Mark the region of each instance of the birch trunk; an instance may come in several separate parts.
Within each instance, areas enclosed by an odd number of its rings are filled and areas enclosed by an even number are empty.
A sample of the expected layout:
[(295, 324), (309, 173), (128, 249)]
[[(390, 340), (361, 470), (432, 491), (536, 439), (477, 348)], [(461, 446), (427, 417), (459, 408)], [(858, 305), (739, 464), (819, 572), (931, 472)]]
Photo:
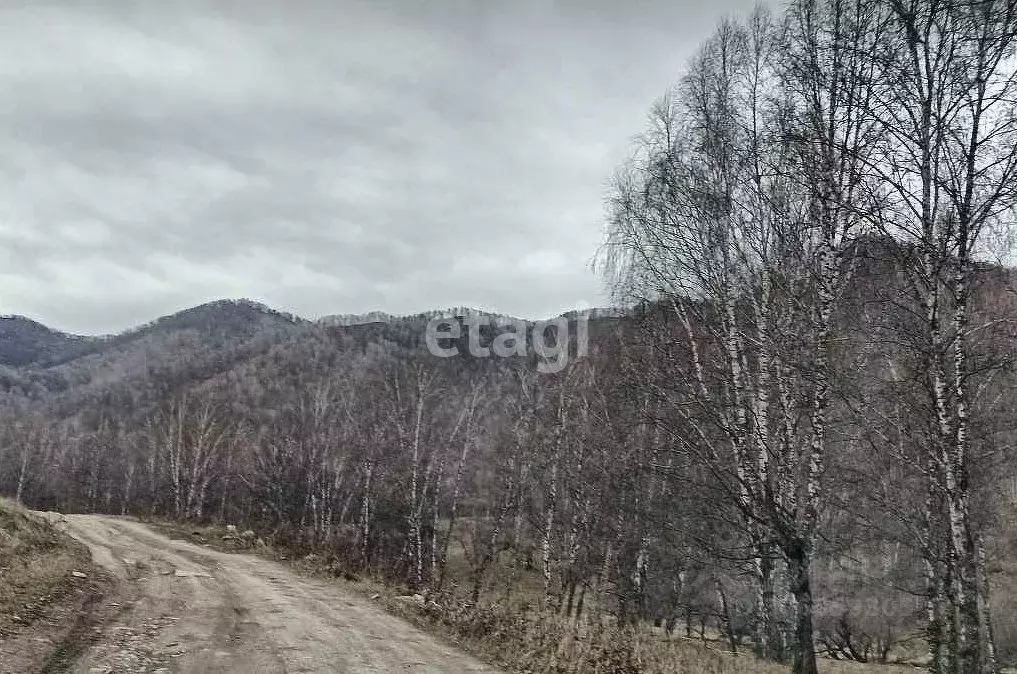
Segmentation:
[(556, 431), (547, 496), (545, 507), (543, 531), (541, 535), (542, 567), (545, 607), (553, 608), (553, 535), (558, 506), (559, 480), (560, 464), (564, 447), (564, 437), (566, 420), (565, 401), (565, 391), (563, 386), (559, 393), (558, 418), (558, 427)]
[(360, 541), (360, 552), (361, 562), (365, 567), (369, 562), (371, 523), (372, 512), (371, 509), (371, 499), (372, 481), (374, 470), (374, 463), (371, 461), (367, 461), (360, 512), (360, 520), (358, 529)]
[(996, 654), (995, 639), (990, 602), (990, 587), (988, 575), (986, 569), (984, 545), (980, 540), (977, 545), (977, 575), (979, 580), (978, 603), (981, 643), (981, 663), (983, 670), (986, 674), (999, 674), (999, 667)]
[(15, 498), (16, 503), (21, 504), (23, 503), (24, 490), (28, 474), (28, 470), (31, 454), (33, 449), (23, 445), (21, 449), (22, 453), (19, 469)]
[(417, 393), (415, 403), (414, 424), (411, 449), (412, 466), (409, 523), (409, 546), (412, 580), (415, 587), (422, 585), (423, 579), (423, 560), (420, 493), (421, 489), (420, 480), (420, 449), (421, 434), (424, 406), (424, 385), (419, 379), (420, 375), (418, 371)]
[(788, 562), (792, 593), (795, 599), (796, 617), (795, 624), (796, 646), (792, 669), (793, 674), (818, 674), (817, 662), (814, 644), (813, 623), (813, 600), (811, 586), (811, 556), (806, 545), (798, 545), (788, 556)]
[(736, 637), (735, 637), (729, 604), (719, 576), (714, 575), (713, 581), (718, 603), (720, 630), (724, 636), (728, 639), (729, 646), (732, 652), (737, 654), (738, 650)]

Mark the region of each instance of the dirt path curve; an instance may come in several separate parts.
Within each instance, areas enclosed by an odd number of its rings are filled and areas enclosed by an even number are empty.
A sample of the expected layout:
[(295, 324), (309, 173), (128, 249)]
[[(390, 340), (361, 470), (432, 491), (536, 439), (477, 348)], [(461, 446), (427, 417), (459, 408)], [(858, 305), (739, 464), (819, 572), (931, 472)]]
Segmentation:
[(58, 526), (88, 546), (96, 562), (120, 578), (126, 590), (119, 617), (105, 628), (102, 638), (69, 670), (75, 674), (182, 673), (292, 674), (300, 672), (465, 674), (496, 671), (442, 643), (341, 587), (302, 577), (273, 562), (248, 555), (222, 553), (182, 541), (169, 540), (137, 522), (121, 518), (85, 515), (48, 515)]

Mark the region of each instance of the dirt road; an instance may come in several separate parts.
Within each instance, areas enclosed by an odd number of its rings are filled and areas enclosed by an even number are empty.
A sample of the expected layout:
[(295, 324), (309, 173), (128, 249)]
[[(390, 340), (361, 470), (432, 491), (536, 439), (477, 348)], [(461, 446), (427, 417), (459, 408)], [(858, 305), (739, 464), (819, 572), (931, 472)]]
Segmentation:
[(168, 539), (131, 520), (99, 516), (51, 516), (60, 527), (89, 547), (96, 562), (118, 577), (126, 593), (121, 605), (113, 605), (119, 616), (104, 627), (102, 636), (70, 670), (76, 674), (94, 674), (156, 672), (254, 674), (312, 672), (375, 673), (411, 672), (453, 674), (495, 671), (390, 615), (367, 600), (336, 585), (301, 577), (273, 562), (249, 555), (222, 553), (185, 542)]

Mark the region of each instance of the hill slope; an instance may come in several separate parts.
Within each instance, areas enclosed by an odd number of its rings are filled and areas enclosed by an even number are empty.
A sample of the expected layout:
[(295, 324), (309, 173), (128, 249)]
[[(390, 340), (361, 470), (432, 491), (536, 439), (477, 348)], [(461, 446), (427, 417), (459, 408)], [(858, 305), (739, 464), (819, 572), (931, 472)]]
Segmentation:
[(53, 330), (37, 322), (22, 316), (2, 316), (0, 320), (0, 365), (15, 367), (36, 366), (46, 366), (74, 358), (89, 352), (97, 346), (99, 340), (64, 333)]
[(87, 548), (60, 531), (40, 516), (33, 514), (10, 502), (0, 499), (0, 674), (40, 671), (56, 671), (75, 657), (91, 637), (91, 626), (101, 615), (95, 606), (110, 587), (92, 563)]

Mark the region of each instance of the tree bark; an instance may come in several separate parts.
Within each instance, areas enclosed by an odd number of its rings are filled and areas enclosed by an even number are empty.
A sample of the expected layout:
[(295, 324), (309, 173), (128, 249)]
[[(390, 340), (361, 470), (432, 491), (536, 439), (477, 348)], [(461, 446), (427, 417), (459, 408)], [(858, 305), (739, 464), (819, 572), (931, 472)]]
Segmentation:
[(813, 599), (811, 585), (811, 556), (806, 545), (800, 543), (793, 545), (787, 556), (792, 591), (796, 604), (795, 639), (795, 652), (792, 667), (793, 674), (818, 674), (813, 628)]

